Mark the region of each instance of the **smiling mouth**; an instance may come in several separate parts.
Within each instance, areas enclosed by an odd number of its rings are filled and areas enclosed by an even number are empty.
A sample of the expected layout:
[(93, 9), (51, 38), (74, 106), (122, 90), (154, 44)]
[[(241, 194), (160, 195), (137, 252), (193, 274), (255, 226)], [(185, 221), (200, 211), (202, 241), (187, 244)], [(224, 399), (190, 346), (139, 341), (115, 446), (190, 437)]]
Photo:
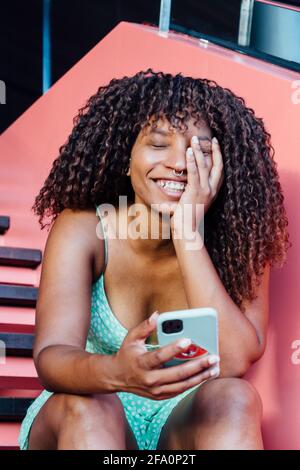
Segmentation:
[(154, 180), (153, 178), (153, 181), (158, 187), (165, 195), (177, 198), (181, 196), (185, 190), (186, 184), (185, 182), (177, 182), (170, 180), (160, 179)]

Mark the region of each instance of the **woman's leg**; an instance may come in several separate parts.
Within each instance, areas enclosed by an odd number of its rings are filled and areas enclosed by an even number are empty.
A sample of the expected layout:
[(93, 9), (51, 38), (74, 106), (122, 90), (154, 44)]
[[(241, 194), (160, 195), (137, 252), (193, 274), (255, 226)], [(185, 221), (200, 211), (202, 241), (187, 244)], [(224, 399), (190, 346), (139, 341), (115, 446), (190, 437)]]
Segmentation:
[(210, 450), (233, 449), (254, 449), (263, 450), (263, 444), (261, 432), (262, 408), (262, 401), (254, 386), (244, 379), (236, 378), (217, 378), (206, 382), (178, 403), (171, 413), (162, 431), (158, 445), (158, 449), (186, 450), (190, 449), (197, 450), (203, 449)]
[(78, 395), (62, 393), (54, 393), (41, 408), (32, 425), (29, 440), (29, 450), (39, 450), (74, 449), (78, 450), (91, 449), (97, 450), (104, 449), (110, 450), (119, 449), (138, 449), (135, 438), (127, 420), (121, 401), (116, 394), (106, 394)]

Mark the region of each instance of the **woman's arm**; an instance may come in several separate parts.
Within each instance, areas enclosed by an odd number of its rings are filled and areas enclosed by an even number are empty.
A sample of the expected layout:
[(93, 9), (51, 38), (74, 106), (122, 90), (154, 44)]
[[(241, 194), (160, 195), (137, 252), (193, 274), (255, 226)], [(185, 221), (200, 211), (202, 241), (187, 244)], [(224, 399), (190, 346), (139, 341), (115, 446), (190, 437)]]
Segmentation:
[(206, 307), (213, 307), (218, 311), (219, 323), (220, 377), (243, 376), (251, 364), (260, 358), (265, 350), (269, 305), (269, 264), (267, 264), (257, 293), (259, 297), (246, 306), (246, 312), (242, 313), (227, 292), (219, 276), (203, 243), (199, 232), (194, 233), (203, 248), (196, 250), (185, 250), (187, 241), (173, 236), (173, 241), (182, 275), (189, 308)]
[[(261, 357), (265, 349), (269, 306), (269, 266), (267, 263), (257, 294), (258, 298), (246, 306), (246, 310), (244, 314), (233, 301), (227, 292), (220, 278), (206, 249), (199, 230), (201, 220), (218, 194), (224, 180), (223, 161), (221, 150), (217, 139), (212, 138), (212, 164), (208, 165), (202, 152), (200, 144), (192, 138), (191, 143), (192, 147), (187, 149), (187, 184), (171, 219), (172, 237), (182, 274), (188, 304), (190, 308), (203, 307), (213, 307), (218, 311), (219, 323), (220, 376), (227, 377), (240, 377), (244, 375), (251, 364)], [(182, 214), (189, 234), (194, 236), (193, 240), (188, 242), (183, 234), (182, 225)], [(196, 244), (197, 250), (188, 250), (186, 243)], [(184, 209), (189, 206), (194, 210), (192, 215), (185, 213)]]
[(114, 356), (92, 354), (85, 351), (86, 340), (90, 323), (91, 295), (91, 285), (93, 281), (93, 271), (96, 249), (97, 245), (102, 245), (102, 264), (104, 268), (104, 242), (96, 236), (96, 228), (98, 220), (94, 212), (65, 210), (57, 218), (49, 234), (44, 253), (36, 311), (36, 330), (33, 357), (38, 374), (43, 386), (49, 391), (73, 393), (108, 393), (116, 391), (114, 385)]

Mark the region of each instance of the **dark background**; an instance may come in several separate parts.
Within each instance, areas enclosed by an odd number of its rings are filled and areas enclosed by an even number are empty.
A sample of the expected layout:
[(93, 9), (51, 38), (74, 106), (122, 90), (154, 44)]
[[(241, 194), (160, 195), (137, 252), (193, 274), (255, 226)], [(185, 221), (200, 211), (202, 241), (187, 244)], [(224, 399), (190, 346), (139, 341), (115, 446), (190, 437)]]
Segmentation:
[[(0, 8), (0, 79), (6, 83), (6, 105), (0, 105), (0, 133), (19, 117), (42, 93), (42, 68), (43, 0), (2, 0)], [(125, 21), (158, 25), (159, 20), (160, 0), (51, 0), (51, 37), (52, 85), (121, 21)], [(175, 29), (175, 25), (182, 25), (189, 30), (193, 30), (229, 41), (236, 42), (239, 22), (240, 0), (172, 0), (171, 29)], [(300, 0), (292, 2), (281, 2), (300, 5)]]
[[(42, 32), (43, 4), (42, 0), (11, 0), (1, 1), (0, 22), (0, 79), (6, 83), (6, 105), (0, 105), (0, 133), (4, 130), (34, 102), (42, 93)], [(52, 85), (121, 21), (153, 24), (158, 26), (160, 6), (160, 0), (51, 0), (51, 37)], [(240, 0), (178, 0), (173, 0), (171, 21), (182, 24), (187, 23), (189, 27), (195, 27), (198, 31), (202, 28), (211, 35), (216, 34), (235, 39), (236, 34)]]

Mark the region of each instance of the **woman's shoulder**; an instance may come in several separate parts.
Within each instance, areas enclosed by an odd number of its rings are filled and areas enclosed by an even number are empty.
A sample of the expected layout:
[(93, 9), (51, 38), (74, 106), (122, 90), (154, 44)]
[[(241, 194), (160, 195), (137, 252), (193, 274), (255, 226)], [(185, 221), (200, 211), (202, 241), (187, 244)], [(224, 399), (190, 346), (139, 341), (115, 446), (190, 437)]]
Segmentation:
[(99, 222), (99, 218), (96, 212), (96, 209), (77, 209), (65, 208), (58, 215), (51, 229), (49, 236), (58, 241), (63, 237), (65, 240), (67, 236), (69, 247), (73, 246), (75, 251), (78, 249), (86, 251), (91, 260), (94, 267), (93, 277), (93, 281), (99, 278), (100, 275), (104, 266), (105, 252), (104, 240), (97, 236), (97, 226)]
[(77, 209), (65, 208), (58, 214), (52, 227), (50, 232), (65, 229), (74, 232), (74, 236), (83, 237), (90, 237), (93, 239), (95, 235), (95, 230), (91, 230), (91, 228), (95, 228), (99, 220), (96, 213), (96, 209)]

